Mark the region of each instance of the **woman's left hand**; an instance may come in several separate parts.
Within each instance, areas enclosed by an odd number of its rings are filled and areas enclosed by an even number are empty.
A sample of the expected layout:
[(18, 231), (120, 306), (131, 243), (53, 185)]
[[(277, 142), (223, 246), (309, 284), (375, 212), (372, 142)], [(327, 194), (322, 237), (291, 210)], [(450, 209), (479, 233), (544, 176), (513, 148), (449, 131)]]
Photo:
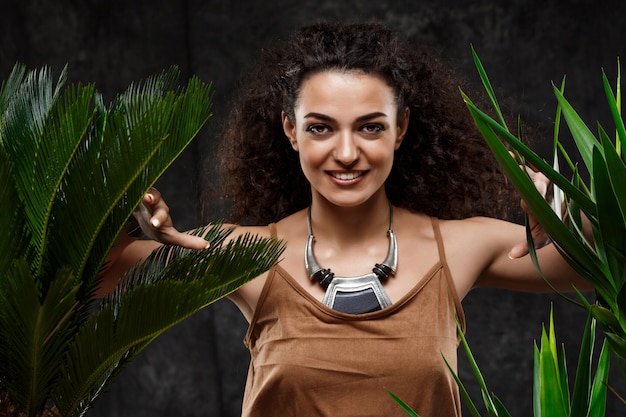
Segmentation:
[[(522, 208), (528, 215), (528, 221), (534, 243), (536, 248), (540, 248), (549, 244), (551, 240), (543, 227), (536, 219), (529, 209), (524, 200), (522, 200), (520, 204)], [(549, 179), (542, 173), (533, 168), (525, 166), (527, 167), (521, 167), (526, 170), (538, 190), (545, 199), (550, 203), (554, 197), (550, 194), (553, 188)], [(509, 252), (509, 257), (513, 259), (523, 257), (529, 253), (528, 241), (526, 240), (515, 245)]]

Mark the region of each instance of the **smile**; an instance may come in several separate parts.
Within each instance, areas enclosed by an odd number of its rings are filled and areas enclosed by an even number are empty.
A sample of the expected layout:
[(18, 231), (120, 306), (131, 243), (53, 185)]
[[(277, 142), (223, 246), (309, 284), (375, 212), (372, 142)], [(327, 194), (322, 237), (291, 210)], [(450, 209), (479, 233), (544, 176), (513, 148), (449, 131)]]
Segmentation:
[(363, 173), (365, 172), (330, 172), (330, 175), (337, 179), (344, 181), (346, 181), (353, 180), (365, 174)]

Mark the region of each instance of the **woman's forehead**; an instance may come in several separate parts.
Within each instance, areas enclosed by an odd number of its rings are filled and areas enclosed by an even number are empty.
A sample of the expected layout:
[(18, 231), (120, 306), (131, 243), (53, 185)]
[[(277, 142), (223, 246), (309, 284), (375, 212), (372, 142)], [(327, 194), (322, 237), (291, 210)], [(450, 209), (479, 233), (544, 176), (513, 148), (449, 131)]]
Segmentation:
[(306, 78), (301, 85), (298, 99), (296, 103), (296, 112), (302, 112), (313, 111), (326, 114), (328, 112), (364, 111), (368, 113), (373, 112), (389, 112), (394, 113), (397, 107), (393, 90), (381, 77), (361, 72), (332, 70), (316, 73)]

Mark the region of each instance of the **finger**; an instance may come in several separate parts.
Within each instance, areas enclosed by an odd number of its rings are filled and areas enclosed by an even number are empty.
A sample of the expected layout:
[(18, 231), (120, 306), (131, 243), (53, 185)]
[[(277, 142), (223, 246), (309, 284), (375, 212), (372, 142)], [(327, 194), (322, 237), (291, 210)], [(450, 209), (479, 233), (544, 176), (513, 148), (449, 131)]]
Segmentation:
[(528, 242), (521, 242), (517, 244), (510, 250), (510, 251), (508, 255), (510, 259), (515, 259), (520, 258), (529, 254), (528, 246)]
[(149, 220), (150, 226), (156, 230), (160, 229), (163, 226), (172, 226), (171, 221), (170, 213), (168, 207), (164, 205), (158, 205), (154, 207)]
[(162, 197), (160, 192), (155, 188), (151, 187), (145, 195), (143, 200), (145, 204), (151, 205), (156, 204), (162, 201)]
[(177, 233), (173, 237), (172, 235), (171, 243), (188, 249), (197, 250), (207, 249), (210, 245), (210, 243), (201, 237), (192, 235), (185, 233)]

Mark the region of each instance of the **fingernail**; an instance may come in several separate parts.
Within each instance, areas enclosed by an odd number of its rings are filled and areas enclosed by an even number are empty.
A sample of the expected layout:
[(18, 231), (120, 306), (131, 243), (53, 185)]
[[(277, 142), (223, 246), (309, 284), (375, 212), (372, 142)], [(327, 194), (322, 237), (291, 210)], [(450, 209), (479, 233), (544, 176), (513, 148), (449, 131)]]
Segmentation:
[(150, 204), (151, 203), (154, 201), (154, 196), (152, 194), (148, 193), (147, 195), (146, 193), (146, 198)]
[(159, 223), (158, 219), (151, 219), (150, 224), (151, 222), (151, 224), (154, 228), (158, 228), (160, 223)]

